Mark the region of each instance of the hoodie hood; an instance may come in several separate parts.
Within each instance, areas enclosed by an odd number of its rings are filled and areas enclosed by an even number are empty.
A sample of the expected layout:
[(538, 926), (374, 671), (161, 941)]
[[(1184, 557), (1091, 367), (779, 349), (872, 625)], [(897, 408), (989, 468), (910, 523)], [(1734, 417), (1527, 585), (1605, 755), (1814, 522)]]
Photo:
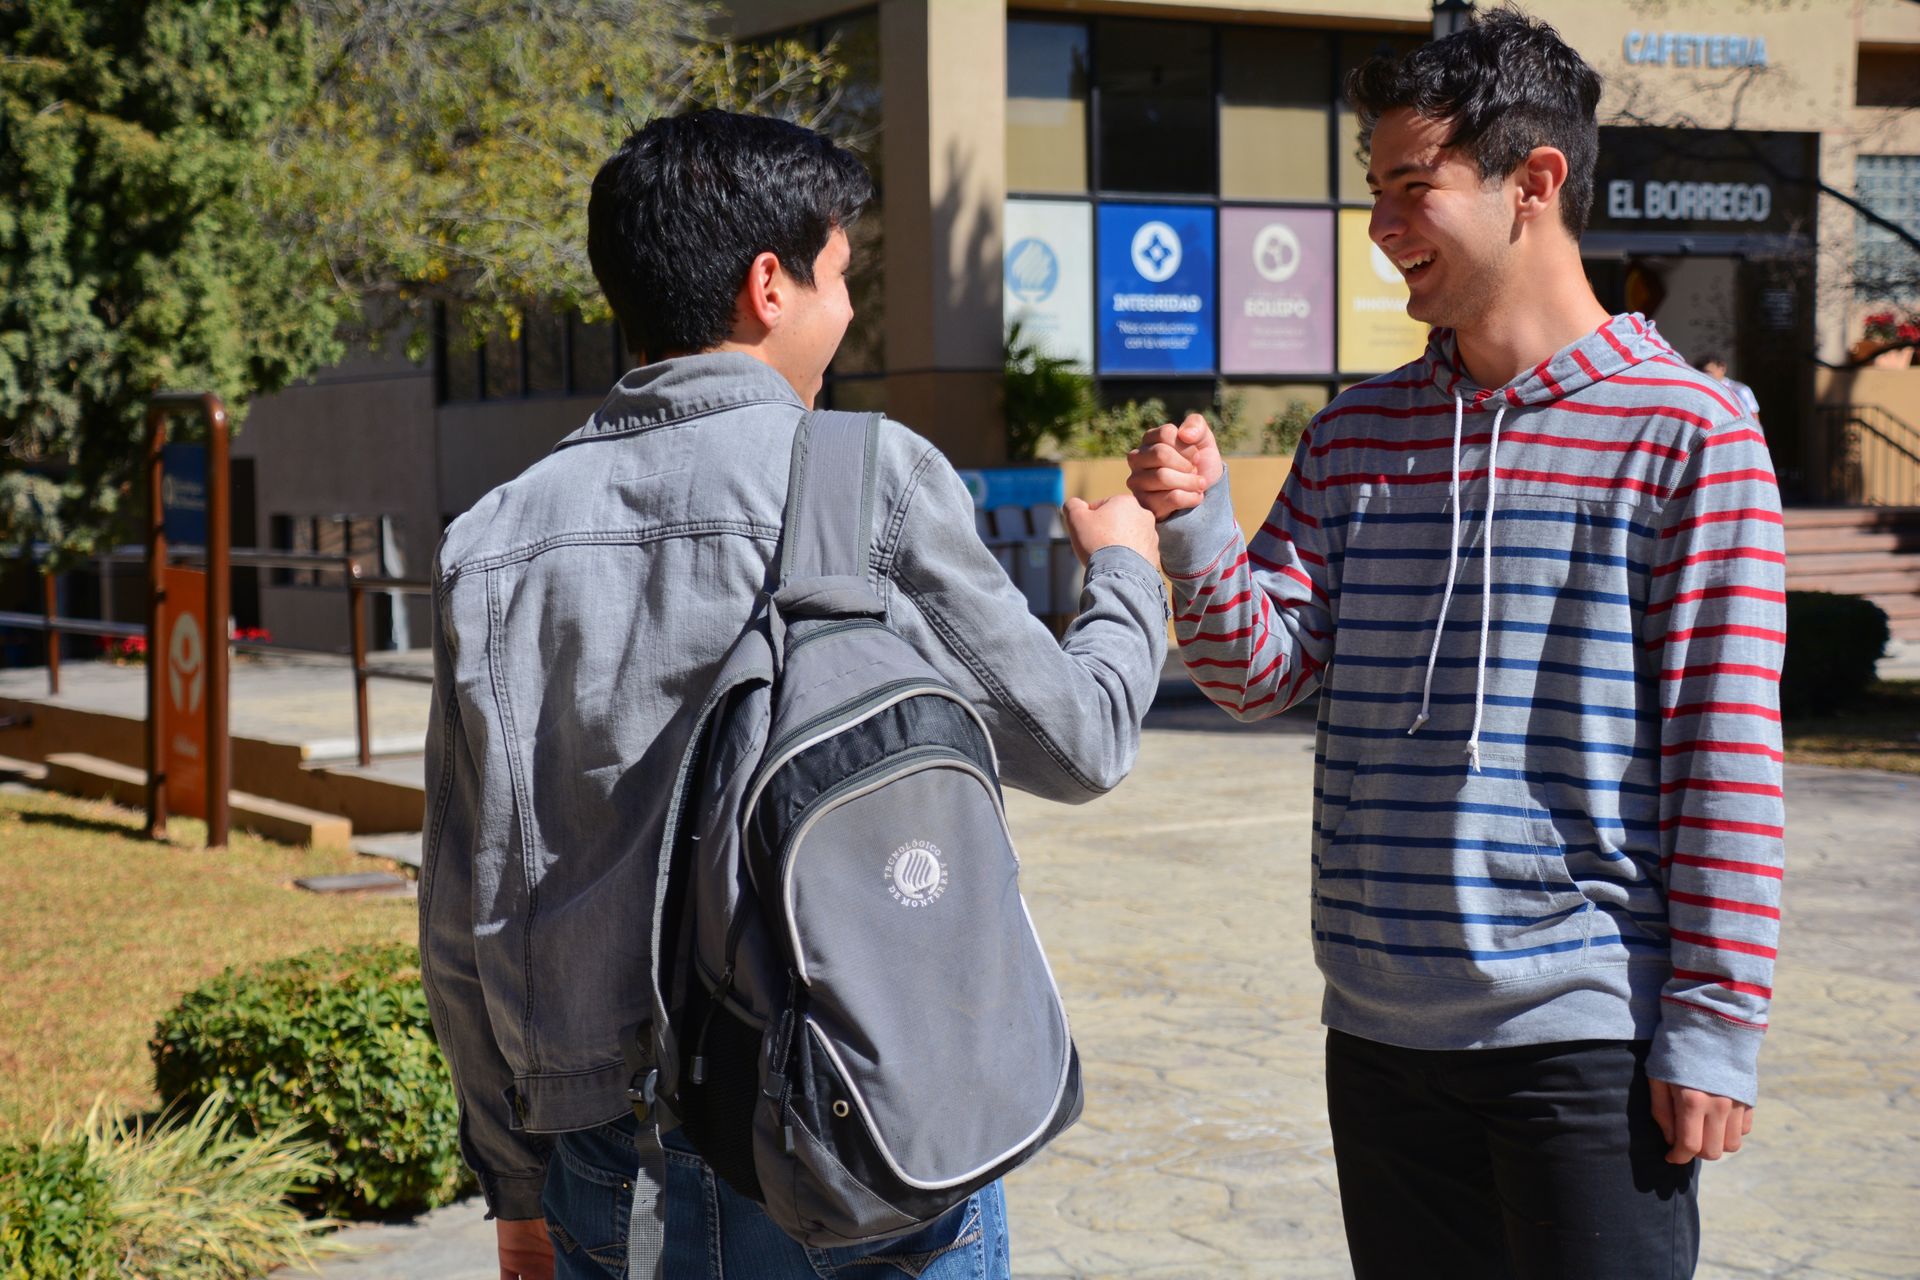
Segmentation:
[(1431, 331), (1426, 358), (1436, 375), (1434, 385), (1446, 400), (1459, 398), (1467, 412), (1504, 405), (1513, 408), (1550, 403), (1653, 359), (1677, 358), (1673, 349), (1660, 337), (1652, 322), (1636, 312), (1612, 316), (1605, 324), (1500, 387), (1488, 388), (1475, 383), (1465, 370), (1454, 329), (1438, 327)]

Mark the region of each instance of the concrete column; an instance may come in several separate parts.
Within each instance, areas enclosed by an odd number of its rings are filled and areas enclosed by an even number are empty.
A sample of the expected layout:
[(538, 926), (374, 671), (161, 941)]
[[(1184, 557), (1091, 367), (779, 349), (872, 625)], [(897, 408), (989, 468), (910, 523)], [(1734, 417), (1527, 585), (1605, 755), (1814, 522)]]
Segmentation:
[(881, 0), (880, 16), (885, 127), (883, 135), (886, 407), (890, 415), (930, 437), (959, 465), (989, 464), (1004, 459), (1004, 426), (999, 400), (1002, 316), (1001, 239), (1005, 191), (1006, 11), (1001, 0)]

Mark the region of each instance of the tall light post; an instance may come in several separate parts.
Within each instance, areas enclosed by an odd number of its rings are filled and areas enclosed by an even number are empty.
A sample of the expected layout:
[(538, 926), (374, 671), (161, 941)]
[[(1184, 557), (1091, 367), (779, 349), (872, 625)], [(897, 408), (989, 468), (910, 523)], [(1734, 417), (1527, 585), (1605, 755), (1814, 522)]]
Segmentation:
[(1476, 7), (1472, 0), (1432, 0), (1432, 38), (1437, 41), (1463, 30), (1469, 25)]

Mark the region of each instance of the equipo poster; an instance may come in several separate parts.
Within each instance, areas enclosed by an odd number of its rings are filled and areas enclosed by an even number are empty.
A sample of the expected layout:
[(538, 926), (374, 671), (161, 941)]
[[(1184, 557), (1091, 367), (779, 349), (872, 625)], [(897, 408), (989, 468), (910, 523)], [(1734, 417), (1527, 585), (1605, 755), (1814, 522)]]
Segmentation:
[(1331, 211), (1228, 207), (1221, 210), (1220, 243), (1221, 372), (1230, 375), (1328, 374), (1334, 371), (1332, 321), (1334, 305), (1333, 219)]
[(1148, 373), (1203, 375), (1215, 372), (1216, 259), (1214, 237), (1214, 210), (1209, 207), (1112, 204), (1100, 206), (1098, 217), (1098, 369), (1103, 374)]
[(1409, 291), (1398, 270), (1368, 238), (1369, 211), (1358, 208), (1339, 211), (1339, 367), (1342, 372), (1369, 374), (1390, 371), (1421, 356), (1429, 327), (1405, 314)]
[(1093, 353), (1092, 211), (1086, 202), (1010, 200), (1005, 208), (1004, 321), (1009, 331), (1018, 322), (1023, 337), (1034, 341), (1047, 353), (1091, 370)]

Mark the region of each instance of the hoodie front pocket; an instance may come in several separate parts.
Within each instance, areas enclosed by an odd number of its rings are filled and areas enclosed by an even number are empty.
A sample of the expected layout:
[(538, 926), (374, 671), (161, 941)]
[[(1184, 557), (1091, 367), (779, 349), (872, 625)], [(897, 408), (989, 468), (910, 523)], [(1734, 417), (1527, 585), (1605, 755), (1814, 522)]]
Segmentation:
[(1485, 983), (1532, 978), (1583, 963), (1594, 909), (1567, 871), (1563, 847), (1544, 799), (1544, 789), (1529, 782), (1519, 757), (1483, 751), (1480, 769), (1437, 761), (1431, 748), (1417, 742), (1379, 744), (1353, 766), (1344, 811), (1318, 853), (1313, 924), (1318, 949), (1328, 960), (1432, 977)]

